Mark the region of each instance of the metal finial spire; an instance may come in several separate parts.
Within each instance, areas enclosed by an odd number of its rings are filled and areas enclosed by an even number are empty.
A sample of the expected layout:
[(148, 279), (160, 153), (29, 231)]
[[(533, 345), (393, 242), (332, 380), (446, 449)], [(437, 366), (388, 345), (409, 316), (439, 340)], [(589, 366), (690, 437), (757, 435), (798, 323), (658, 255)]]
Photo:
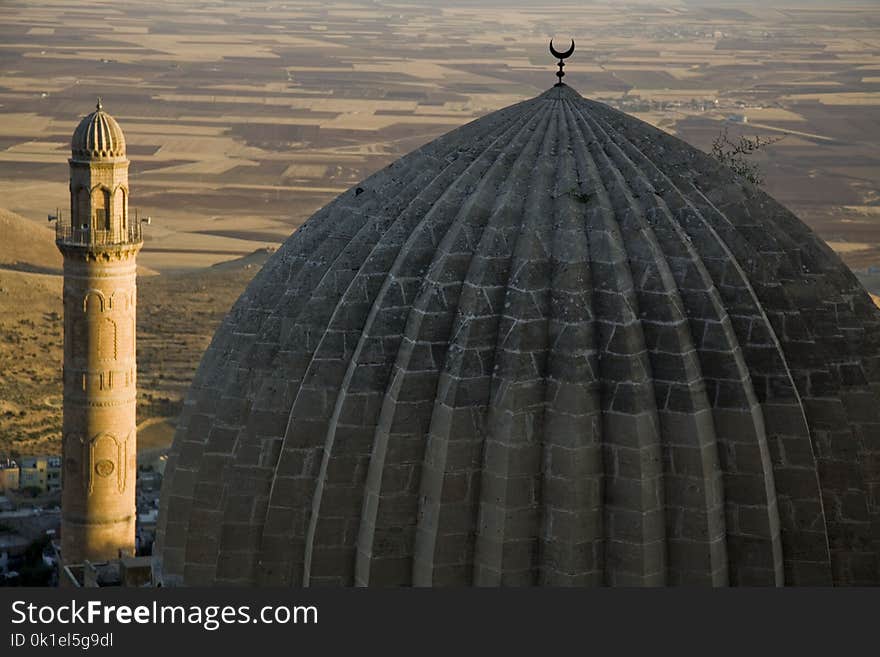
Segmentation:
[(101, 97), (97, 97), (96, 110), (97, 111), (102, 111), (103, 107), (102, 104)]
[(555, 86), (563, 86), (562, 78), (565, 76), (564, 69), (564, 60), (571, 56), (575, 49), (575, 43), (572, 38), (570, 47), (567, 51), (561, 52), (556, 50), (553, 46), (553, 42), (551, 38), (549, 49), (551, 54), (559, 59), (558, 65), (559, 69), (556, 73), (558, 80)]

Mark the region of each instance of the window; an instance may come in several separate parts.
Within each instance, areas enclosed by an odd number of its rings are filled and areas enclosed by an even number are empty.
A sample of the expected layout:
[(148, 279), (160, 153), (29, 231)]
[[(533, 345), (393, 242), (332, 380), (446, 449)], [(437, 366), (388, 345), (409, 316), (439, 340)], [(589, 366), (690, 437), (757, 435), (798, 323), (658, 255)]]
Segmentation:
[(80, 228), (84, 229), (88, 229), (89, 225), (90, 209), (90, 196), (88, 190), (84, 188), (80, 188), (77, 194), (77, 215), (76, 215)]
[(93, 196), (94, 224), (97, 230), (110, 230), (110, 196), (108, 191), (101, 189), (97, 189)]
[(125, 190), (120, 187), (116, 191), (114, 195), (114, 215), (121, 218), (121, 227), (123, 231), (127, 228), (127, 217), (125, 197)]

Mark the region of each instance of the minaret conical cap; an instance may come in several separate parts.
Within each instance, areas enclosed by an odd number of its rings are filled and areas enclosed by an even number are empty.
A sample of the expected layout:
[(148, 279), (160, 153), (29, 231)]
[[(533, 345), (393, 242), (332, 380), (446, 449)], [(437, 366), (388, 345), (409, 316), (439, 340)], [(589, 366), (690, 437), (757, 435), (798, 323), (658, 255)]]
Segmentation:
[(126, 158), (126, 147), (124, 135), (117, 121), (108, 113), (104, 110), (100, 97), (97, 102), (95, 111), (84, 117), (75, 130), (71, 142), (72, 158), (78, 160), (98, 160)]

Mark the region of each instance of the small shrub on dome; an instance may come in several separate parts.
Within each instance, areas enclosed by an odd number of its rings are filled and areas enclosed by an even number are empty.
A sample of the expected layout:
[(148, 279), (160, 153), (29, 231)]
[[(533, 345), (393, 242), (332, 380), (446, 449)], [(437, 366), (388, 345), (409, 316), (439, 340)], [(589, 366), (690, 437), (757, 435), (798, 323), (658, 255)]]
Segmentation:
[(755, 185), (762, 185), (765, 181), (763, 173), (758, 165), (747, 160), (748, 157), (770, 145), (774, 144), (782, 140), (786, 136), (772, 137), (762, 137), (758, 135), (751, 137), (741, 135), (738, 141), (733, 141), (729, 136), (727, 126), (720, 132), (713, 141), (711, 154), (714, 159), (733, 170), (737, 174)]

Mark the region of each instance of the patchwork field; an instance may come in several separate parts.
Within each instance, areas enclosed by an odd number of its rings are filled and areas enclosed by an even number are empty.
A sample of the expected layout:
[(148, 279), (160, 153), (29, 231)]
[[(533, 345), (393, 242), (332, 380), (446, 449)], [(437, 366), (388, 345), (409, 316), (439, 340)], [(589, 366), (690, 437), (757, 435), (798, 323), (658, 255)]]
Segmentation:
[[(733, 139), (740, 134), (785, 137), (756, 157), (766, 176), (765, 188), (810, 224), (857, 271), (872, 292), (880, 292), (880, 7), (877, 3), (742, 0), (715, 6), (690, 0), (527, 3), (492, 0), (435, 3), (376, 0), (339, 3), (166, 0), (162, 3), (52, 0), (13, 0), (0, 4), (0, 204), (44, 230), (46, 213), (67, 209), (69, 138), (80, 117), (92, 110), (98, 95), (125, 130), (131, 167), (132, 208), (152, 217), (140, 261), (145, 275), (141, 283), (140, 357), (142, 434), (153, 445), (167, 440), (179, 400), (214, 328), (262, 259), (320, 206), (377, 169), (448, 130), (504, 106), (534, 96), (555, 83), (555, 65), (547, 50), (548, 38), (576, 38), (577, 50), (566, 66), (566, 81), (581, 93), (644, 119), (706, 150), (725, 126)], [(40, 451), (58, 439), (60, 350), (58, 260), (50, 241), (0, 258), (0, 328), (5, 335), (0, 351), (0, 400), (0, 452), (15, 441), (23, 451)], [(30, 316), (16, 306), (19, 292), (40, 295)], [(180, 294), (191, 303), (182, 317), (162, 298)], [(241, 257), (240, 266), (211, 267)]]
[(125, 129), (132, 166), (132, 202), (154, 219), (141, 262), (158, 271), (195, 269), (281, 241), (314, 210), (368, 174), (445, 131), (495, 109), (539, 93), (555, 81), (547, 40), (575, 37), (579, 46), (566, 67), (567, 81), (585, 95), (607, 102), (707, 148), (726, 120), (734, 133), (789, 135), (760, 158), (767, 173), (767, 189), (808, 221), (858, 269), (880, 264), (880, 231), (876, 215), (851, 209), (876, 207), (880, 182), (880, 8), (874, 3), (768, 2), (709, 3), (678, 0), (621, 5), (615, 2), (539, 3), (487, 1), (472, 3), (369, 2), (323, 3), (295, 0), (283, 3), (167, 1), (163, 3), (45, 0), (0, 5), (0, 197), (6, 207), (35, 220), (68, 203), (66, 161), (70, 132), (99, 96)]

